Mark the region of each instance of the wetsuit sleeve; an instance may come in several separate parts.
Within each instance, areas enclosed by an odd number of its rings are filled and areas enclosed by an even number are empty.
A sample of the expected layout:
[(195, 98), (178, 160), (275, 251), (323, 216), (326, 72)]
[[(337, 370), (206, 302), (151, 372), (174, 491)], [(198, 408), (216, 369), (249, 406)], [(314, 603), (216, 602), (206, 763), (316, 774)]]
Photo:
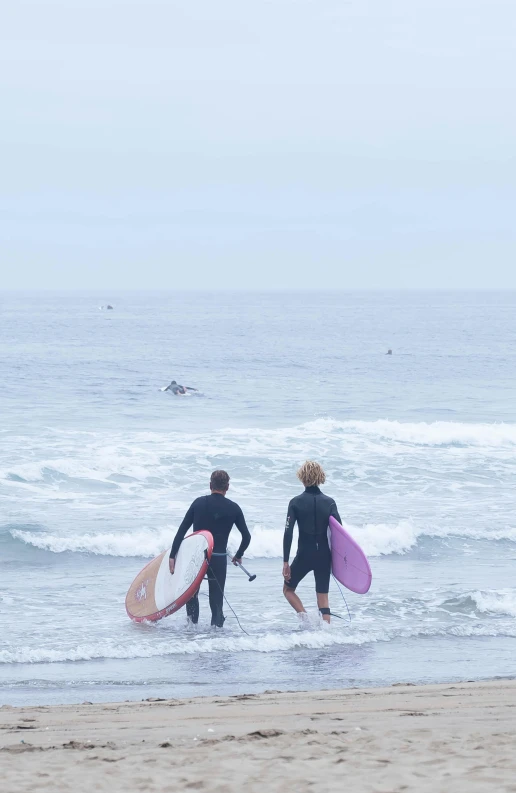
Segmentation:
[(170, 558), (175, 558), (179, 550), (181, 543), (187, 532), (193, 524), (194, 520), (194, 506), (195, 502), (193, 502), (189, 508), (182, 522), (179, 527), (173, 542), (170, 555)]
[(339, 514), (336, 503), (334, 501), (331, 508), (331, 510), (330, 515), (334, 517), (339, 523), (339, 524), (343, 524)]
[(241, 558), (251, 541), (251, 535), (248, 528), (242, 511), (240, 507), (237, 507), (237, 513), (235, 517), (235, 525), (242, 535), (242, 539), (239, 547), (235, 555), (237, 558)]
[(290, 502), (288, 507), (283, 540), (283, 559), (285, 563), (289, 563), (289, 559), (293, 536), (293, 531), (296, 521), (296, 517), (292, 502)]

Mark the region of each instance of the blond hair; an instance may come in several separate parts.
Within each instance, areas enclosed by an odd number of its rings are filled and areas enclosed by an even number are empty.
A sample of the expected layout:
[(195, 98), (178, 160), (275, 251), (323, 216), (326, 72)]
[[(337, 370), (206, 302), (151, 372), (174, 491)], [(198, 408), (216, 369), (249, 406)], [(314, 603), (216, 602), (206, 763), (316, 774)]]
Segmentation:
[(321, 465), (314, 461), (306, 461), (299, 469), (297, 472), (297, 476), (305, 487), (316, 486), (324, 484), (326, 478), (325, 473)]

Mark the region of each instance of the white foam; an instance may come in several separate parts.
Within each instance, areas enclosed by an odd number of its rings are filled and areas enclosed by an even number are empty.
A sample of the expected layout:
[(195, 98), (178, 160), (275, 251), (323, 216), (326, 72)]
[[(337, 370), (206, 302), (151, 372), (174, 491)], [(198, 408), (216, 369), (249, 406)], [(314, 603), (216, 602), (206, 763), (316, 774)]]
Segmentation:
[[(329, 454), (346, 455), (368, 452), (406, 453), (410, 447), (431, 447), (458, 446), (489, 450), (512, 449), (516, 446), (516, 424), (480, 424), (452, 422), (408, 423), (387, 420), (369, 421), (339, 421), (323, 418), (292, 427), (271, 429), (255, 428), (226, 428), (203, 434), (173, 432), (166, 434), (143, 432), (117, 434), (70, 433), (55, 431), (50, 438), (43, 437), (24, 452), (26, 438), (21, 437), (13, 444), (22, 460), (19, 464), (12, 465), (12, 453), (6, 458), (11, 464), (0, 470), (0, 476), (4, 478), (11, 474), (28, 481), (40, 481), (52, 476), (53, 472), (72, 478), (106, 481), (116, 473), (144, 481), (149, 475), (167, 475), (185, 459), (203, 467), (212, 465), (212, 456), (264, 458), (268, 466), (272, 461), (293, 466), (306, 455), (325, 456)], [(56, 449), (49, 457), (49, 446)]]
[[(134, 557), (153, 558), (170, 546), (175, 535), (175, 528), (163, 527), (159, 529), (146, 529), (129, 532), (113, 532), (66, 535), (11, 529), (10, 533), (14, 538), (34, 547), (55, 553), (74, 552), (120, 557)], [(403, 520), (395, 524), (382, 523), (357, 526), (343, 522), (344, 527), (359, 544), (367, 556), (372, 558), (392, 554), (404, 554), (414, 548), (422, 537), (446, 538), (456, 536), (471, 539), (505, 540), (516, 541), (516, 529), (508, 527), (505, 531), (486, 531), (467, 527), (460, 530), (441, 528), (417, 529), (411, 520)], [(262, 526), (251, 528), (252, 541), (244, 555), (250, 559), (283, 557), (283, 529), (267, 529)], [(240, 543), (241, 535), (233, 529), (228, 546), (229, 553), (235, 553)], [(294, 539), (292, 551), (297, 547)]]
[[(367, 555), (373, 557), (395, 553), (400, 554), (406, 552), (415, 546), (420, 535), (410, 520), (405, 520), (393, 525), (385, 524), (369, 524), (359, 527), (343, 522), (344, 527), (359, 544)], [(282, 556), (283, 530), (275, 529), (266, 529), (257, 525), (252, 531), (252, 542), (246, 553), (247, 558), (277, 558)], [(234, 531), (231, 536), (230, 547), (233, 552), (238, 547), (239, 535)], [(293, 551), (297, 545), (294, 538)]]
[(516, 637), (516, 627), (484, 625), (474, 623), (447, 627), (415, 628), (379, 629), (367, 631), (347, 632), (335, 627), (317, 630), (300, 630), (293, 633), (270, 633), (245, 636), (218, 636), (211, 638), (201, 637), (188, 640), (175, 636), (172, 640), (154, 641), (145, 640), (124, 644), (114, 640), (103, 640), (96, 643), (79, 645), (61, 649), (23, 646), (0, 651), (0, 663), (27, 663), (31, 664), (82, 661), (98, 659), (132, 659), (184, 655), (193, 656), (203, 654), (252, 652), (265, 654), (290, 651), (298, 648), (321, 649), (337, 646), (353, 645), (358, 646), (371, 643), (413, 638), (421, 636), (443, 636), (486, 637), (503, 636)]
[(403, 520), (396, 524), (366, 524), (362, 527), (356, 527), (349, 524), (343, 523), (344, 527), (359, 544), (367, 556), (375, 557), (383, 555), (405, 553), (415, 546), (419, 537), (424, 532), (418, 532), (410, 520)]
[(472, 593), (471, 596), (480, 612), (503, 615), (507, 615), (512, 617), (516, 617), (516, 590), (505, 589), (507, 590), (489, 591), (477, 591)]
[(62, 649), (26, 647), (0, 651), (0, 663), (40, 663), (89, 660), (101, 658), (127, 659), (134, 658), (146, 658), (170, 655), (192, 655), (222, 652), (247, 652), (270, 653), (304, 647), (312, 649), (324, 648), (336, 644), (361, 644), (378, 639), (369, 635), (358, 635), (354, 636), (335, 632), (322, 631), (303, 631), (287, 634), (273, 633), (257, 636), (220, 637), (192, 639), (188, 641), (177, 639), (155, 643), (136, 642), (125, 645), (112, 641), (103, 641), (96, 644), (85, 644), (72, 648)]
[[(166, 548), (171, 546), (175, 531), (169, 527), (156, 530), (142, 530), (133, 532), (81, 534), (63, 536), (50, 533), (34, 532), (13, 529), (9, 532), (16, 539), (40, 549), (55, 553), (70, 552), (79, 552), (121, 557), (140, 557), (151, 558), (156, 556)], [(404, 553), (416, 544), (418, 535), (410, 521), (403, 521), (396, 525), (380, 524), (368, 524), (361, 528), (345, 524), (346, 528), (369, 556), (377, 556), (394, 553)], [(252, 539), (251, 544), (245, 555), (249, 558), (278, 558), (282, 556), (283, 530), (271, 529), (257, 526), (252, 529)], [(240, 542), (241, 535), (233, 529), (228, 547), (230, 552), (235, 552)]]
[[(0, 483), (7, 510), (25, 525), (39, 523), (43, 514), (50, 533), (17, 532), (12, 535), (33, 546), (55, 552), (74, 551), (117, 556), (155, 556), (170, 544), (175, 531), (194, 496), (204, 492), (210, 471), (224, 458), (232, 477), (230, 496), (242, 503), (254, 536), (247, 557), (280, 558), (285, 505), (298, 488), (294, 473), (298, 463), (309, 456), (322, 461), (328, 470), (328, 492), (335, 496), (342, 515), (354, 516), (345, 525), (369, 556), (408, 552), (423, 535), (437, 537), (460, 536), (473, 539), (516, 540), (516, 528), (512, 525), (513, 507), (512, 483), (516, 466), (516, 425), (448, 422), (346, 421), (319, 419), (296, 426), (272, 429), (226, 428), (204, 434), (173, 432), (164, 434), (149, 432), (100, 433), (48, 431), (37, 438), (12, 436), (0, 468)], [(240, 539), (237, 534), (230, 547), (234, 551)], [(480, 514), (493, 516), (492, 523), (481, 519)]]
[(516, 446), (516, 424), (497, 423), (489, 424), (436, 421), (411, 423), (387, 420), (365, 421), (341, 421), (325, 418), (321, 418), (298, 426), (273, 430), (253, 429), (226, 429), (221, 431), (222, 436), (228, 436), (247, 445), (247, 449), (262, 450), (264, 446), (277, 445), (299, 448), (299, 443), (308, 444), (325, 442), (330, 439), (337, 441), (353, 442), (353, 438), (359, 440), (370, 439), (377, 443), (396, 442), (406, 445), (441, 447), (447, 445), (457, 445), (489, 448), (512, 447)]
[(148, 530), (126, 533), (112, 533), (82, 534), (67, 536), (62, 536), (46, 533), (37, 533), (20, 530), (11, 530), (11, 536), (35, 547), (55, 553), (70, 552), (79, 552), (110, 556), (125, 557), (140, 557), (151, 558), (157, 556), (166, 548), (172, 545), (173, 533), (168, 529), (163, 529), (158, 531)]
[[(267, 529), (261, 526), (256, 526), (251, 530), (252, 538), (249, 548), (245, 551), (245, 556), (250, 559), (261, 558), (279, 558), (282, 554), (283, 530), (275, 529)], [(236, 552), (240, 542), (241, 538), (240, 534), (234, 529), (230, 536), (228, 548), (231, 553)]]
[[(118, 557), (140, 557), (151, 558), (157, 556), (166, 548), (171, 546), (175, 530), (164, 528), (160, 530), (145, 530), (123, 533), (103, 533), (62, 536), (49, 533), (39, 533), (21, 530), (10, 530), (11, 534), (14, 538), (34, 547), (55, 553), (70, 552), (79, 552)], [(282, 555), (282, 542), (283, 532), (278, 530), (267, 530), (257, 526), (252, 532), (252, 545), (246, 553), (246, 558), (275, 558)], [(233, 530), (229, 545), (229, 552), (235, 552), (240, 542), (241, 535)]]
[(516, 446), (516, 425), (503, 423), (497, 424), (490, 424), (447, 422), (441, 421), (428, 423), (424, 422), (412, 423), (384, 420), (379, 420), (373, 422), (353, 421), (340, 423), (340, 428), (344, 431), (354, 430), (358, 433), (380, 440), (389, 440), (401, 442), (406, 444), (430, 446), (457, 445), (480, 447), (491, 447), (498, 448), (503, 446), (512, 447)]

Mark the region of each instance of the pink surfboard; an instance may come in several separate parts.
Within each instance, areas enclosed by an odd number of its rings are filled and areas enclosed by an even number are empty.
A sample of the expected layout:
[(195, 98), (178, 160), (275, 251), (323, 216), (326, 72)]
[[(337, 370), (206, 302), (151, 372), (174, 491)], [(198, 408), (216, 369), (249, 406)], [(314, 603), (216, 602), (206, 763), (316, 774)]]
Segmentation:
[(352, 591), (359, 594), (365, 594), (369, 590), (372, 579), (372, 573), (367, 559), (361, 548), (345, 529), (331, 515), (329, 519), (330, 537), (330, 544), (332, 556), (332, 573), (339, 582)]

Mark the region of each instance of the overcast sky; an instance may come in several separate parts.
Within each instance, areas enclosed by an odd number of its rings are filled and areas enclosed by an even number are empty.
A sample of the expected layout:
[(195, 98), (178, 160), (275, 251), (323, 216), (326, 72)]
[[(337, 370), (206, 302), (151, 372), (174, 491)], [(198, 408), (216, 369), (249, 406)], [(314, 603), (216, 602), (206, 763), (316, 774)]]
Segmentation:
[(5, 5), (0, 22), (0, 288), (377, 288), (516, 287), (516, 3), (512, 0), (180, 0), (18, 0)]

